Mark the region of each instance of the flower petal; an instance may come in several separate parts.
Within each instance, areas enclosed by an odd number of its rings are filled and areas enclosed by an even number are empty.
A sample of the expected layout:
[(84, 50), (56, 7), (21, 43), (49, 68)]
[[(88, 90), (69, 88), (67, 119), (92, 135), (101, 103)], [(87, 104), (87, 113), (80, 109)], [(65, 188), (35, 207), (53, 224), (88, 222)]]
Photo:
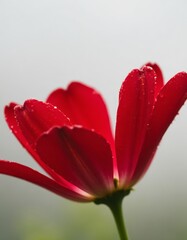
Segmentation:
[(144, 139), (150, 115), (151, 114), (154, 102), (155, 75), (155, 73), (153, 69), (149, 67), (145, 67), (141, 70), (133, 70), (127, 77), (123, 83), (121, 88), (120, 93), (119, 105), (117, 113), (116, 136), (116, 150), (118, 167), (120, 180), (122, 185), (127, 184), (136, 166), (141, 149)]
[(177, 74), (169, 81), (167, 83), (162, 89), (159, 94), (155, 103), (155, 105), (149, 125), (146, 136), (142, 151), (141, 152), (138, 164), (137, 165), (136, 170), (133, 177), (133, 181), (136, 182), (142, 177), (148, 168), (154, 155), (158, 145), (164, 134), (171, 123), (184, 103), (187, 98), (187, 73), (183, 72)]
[(19, 124), (15, 116), (14, 110), (16, 106), (20, 106), (18, 104), (14, 103), (10, 103), (10, 105), (5, 107), (5, 118), (9, 127), (13, 133), (23, 146), (25, 148), (26, 148), (29, 153), (36, 159), (38, 158), (37, 154), (34, 150), (30, 145), (27, 140), (24, 136), (19, 126)]
[(108, 112), (104, 101), (100, 95), (93, 89), (85, 85), (78, 82), (72, 82), (67, 89), (58, 89), (51, 93), (47, 100), (47, 101), (60, 109), (64, 114), (68, 116), (73, 124), (83, 126), (84, 128), (93, 129), (107, 139), (111, 145), (112, 148), (114, 148), (114, 140), (112, 134)]
[(155, 97), (157, 96), (161, 89), (164, 85), (164, 81), (162, 72), (160, 68), (157, 64), (153, 63), (147, 63), (146, 66), (152, 67), (154, 70), (156, 74), (156, 76), (155, 81), (156, 79), (155, 86)]
[(103, 137), (92, 131), (82, 128), (75, 127), (73, 128), (61, 127), (63, 128), (54, 128), (50, 131), (39, 138), (37, 145), (37, 150), (39, 155), (43, 161), (66, 180), (87, 192), (100, 198), (110, 192), (113, 187), (113, 172), (112, 159), (110, 147)]
[(42, 102), (33, 99), (31, 100), (27, 100), (24, 104), (23, 106), (16, 106), (15, 109), (15, 116), (18, 122), (20, 128), (25, 137), (32, 146), (35, 146), (35, 143), (38, 137), (44, 132), (50, 129), (51, 127), (55, 126), (59, 126), (70, 125), (69, 119), (59, 110), (51, 104)]
[[(15, 103), (11, 103), (10, 105), (5, 107), (5, 116), (7, 123), (9, 127), (12, 131), (13, 133), (20, 142), (25, 149), (29, 152), (42, 168), (51, 176), (56, 180), (61, 181), (61, 177), (59, 176), (53, 171), (42, 161), (38, 155), (35, 150), (35, 145), (33, 142), (29, 141), (27, 134), (23, 134), (22, 130), (24, 131), (25, 127), (26, 129), (26, 133), (30, 128), (31, 134), (32, 135), (33, 134), (32, 129), (32, 125), (28, 127), (29, 121), (27, 123), (27, 117), (25, 120), (24, 118), (26, 114), (24, 114), (22, 108), (25, 108)], [(19, 123), (18, 120), (15, 115), (15, 108), (19, 108), (20, 113), (21, 112), (20, 116), (18, 113), (17, 116), (22, 119), (20, 120), (24, 119), (24, 124), (26, 121), (26, 126), (22, 127), (22, 129), (19, 127), (23, 125), (23, 122)], [(32, 102), (34, 102), (37, 106), (37, 103), (39, 107), (40, 105), (45, 108), (47, 105), (40, 102), (38, 102), (34, 100), (30, 100), (24, 105), (28, 105)], [(64, 117), (60, 111), (60, 116)], [(53, 112), (53, 107), (49, 107), (52, 108), (52, 114)], [(42, 116), (39, 120), (41, 121)], [(44, 116), (45, 118), (46, 114), (44, 114)], [(33, 117), (31, 116), (30, 116), (31, 118)], [(31, 111), (32, 113), (32, 108)], [(42, 114), (42, 110), (41, 113)]]
[(67, 188), (67, 187), (60, 184), (40, 173), (26, 166), (13, 162), (6, 161), (2, 160), (0, 160), (0, 173), (3, 174), (8, 175), (22, 179), (40, 186), (61, 196), (67, 198), (71, 200), (83, 202), (88, 202), (93, 200), (93, 197), (88, 195), (89, 194), (82, 195), (72, 189)]

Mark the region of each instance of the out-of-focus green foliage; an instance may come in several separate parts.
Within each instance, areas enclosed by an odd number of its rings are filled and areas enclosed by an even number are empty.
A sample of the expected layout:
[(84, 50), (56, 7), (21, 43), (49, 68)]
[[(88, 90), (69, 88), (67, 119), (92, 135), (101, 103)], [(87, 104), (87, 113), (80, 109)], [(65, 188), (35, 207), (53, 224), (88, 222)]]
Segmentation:
[(22, 217), (17, 224), (17, 232), (20, 240), (63, 240), (61, 239), (84, 240), (106, 239), (110, 240), (117, 239), (117, 233), (113, 221), (112, 216), (108, 209), (105, 207), (99, 209), (96, 205), (90, 204), (86, 206), (81, 204), (78, 207), (76, 203), (76, 206), (72, 206), (72, 209), (69, 209), (69, 215), (68, 213), (68, 209), (63, 209), (63, 207), (59, 209), (60, 214), (56, 216), (56, 219), (43, 216), (37, 214), (40, 213), (30, 213), (27, 215)]

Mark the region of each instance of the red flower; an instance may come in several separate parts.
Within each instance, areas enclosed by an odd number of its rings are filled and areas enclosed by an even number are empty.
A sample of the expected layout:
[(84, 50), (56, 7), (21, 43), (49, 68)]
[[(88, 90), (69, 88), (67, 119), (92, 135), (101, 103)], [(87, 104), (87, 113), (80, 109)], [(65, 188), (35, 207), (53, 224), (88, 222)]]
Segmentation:
[(162, 74), (158, 66), (154, 64), (148, 64), (140, 70), (136, 69), (129, 74), (123, 83), (120, 91), (115, 134), (115, 140), (114, 140), (106, 107), (102, 98), (95, 90), (80, 83), (76, 82), (71, 83), (66, 90), (62, 89), (58, 89), (50, 94), (46, 103), (35, 100), (27, 100), (23, 106), (13, 103), (5, 108), (5, 114), (8, 125), (12, 131), (21, 143), (46, 172), (49, 175), (44, 175), (28, 167), (17, 163), (1, 160), (0, 163), (0, 173), (17, 177), (36, 184), (64, 197), (73, 200), (86, 202), (104, 198), (114, 192), (121, 191), (130, 191), (133, 185), (135, 185), (146, 172), (156, 151), (158, 145), (162, 137), (183, 104), (187, 97), (187, 73), (181, 72), (174, 76), (167, 84), (163, 85), (163, 79)]

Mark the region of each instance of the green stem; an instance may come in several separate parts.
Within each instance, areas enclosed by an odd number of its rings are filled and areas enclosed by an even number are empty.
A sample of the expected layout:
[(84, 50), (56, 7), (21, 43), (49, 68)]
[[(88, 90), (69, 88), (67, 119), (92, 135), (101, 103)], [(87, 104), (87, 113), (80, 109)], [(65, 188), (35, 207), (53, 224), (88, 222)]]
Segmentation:
[(113, 215), (118, 231), (119, 235), (121, 240), (128, 240), (127, 230), (126, 229), (124, 220), (122, 210), (122, 199), (116, 199), (117, 201), (112, 202), (109, 204), (107, 204), (111, 211)]
[(107, 205), (110, 209), (113, 215), (118, 231), (120, 238), (120, 240), (128, 240), (128, 237), (127, 232), (125, 226), (122, 210), (122, 202), (123, 198), (129, 194), (131, 190), (131, 189), (127, 190), (121, 190), (117, 191), (112, 194), (100, 199), (95, 200), (95, 203), (98, 204), (103, 204)]

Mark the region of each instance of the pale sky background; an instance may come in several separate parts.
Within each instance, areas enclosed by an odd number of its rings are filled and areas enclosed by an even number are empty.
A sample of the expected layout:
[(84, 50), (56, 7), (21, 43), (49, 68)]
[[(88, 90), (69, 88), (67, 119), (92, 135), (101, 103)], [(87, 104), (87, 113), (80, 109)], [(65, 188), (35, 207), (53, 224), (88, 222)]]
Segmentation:
[[(20, 162), (39, 169), (35, 163), (10, 132), (5, 122), (3, 111), (5, 105), (12, 101), (23, 103), (24, 99), (33, 98), (45, 100), (49, 93), (58, 87), (66, 87), (71, 80), (79, 80), (95, 88), (103, 94), (112, 118), (113, 126), (115, 126), (115, 115), (119, 88), (126, 75), (134, 68), (138, 68), (149, 61), (158, 63), (162, 69), (166, 81), (179, 71), (187, 71), (187, 0), (159, 0), (155, 1), (143, 0), (96, 0), (92, 1), (86, 0), (0, 0), (0, 140), (0, 158)], [(182, 109), (162, 141), (152, 166), (142, 181), (135, 187), (135, 191), (124, 201), (124, 209), (126, 220), (132, 240), (163, 240), (187, 239), (187, 212), (186, 208), (187, 196), (187, 104)], [(112, 218), (106, 209), (89, 204), (82, 205), (68, 201), (29, 183), (5, 176), (0, 176), (0, 239), (5, 240), (10, 239), (37, 240), (42, 238), (32, 237), (33, 232), (47, 233), (42, 239), (46, 240), (50, 239), (57, 240), (62, 239), (59, 235), (59, 228), (65, 239), (117, 239), (116, 230)], [(76, 236), (71, 235), (72, 230), (76, 232)], [(32, 231), (32, 227), (37, 229)]]

